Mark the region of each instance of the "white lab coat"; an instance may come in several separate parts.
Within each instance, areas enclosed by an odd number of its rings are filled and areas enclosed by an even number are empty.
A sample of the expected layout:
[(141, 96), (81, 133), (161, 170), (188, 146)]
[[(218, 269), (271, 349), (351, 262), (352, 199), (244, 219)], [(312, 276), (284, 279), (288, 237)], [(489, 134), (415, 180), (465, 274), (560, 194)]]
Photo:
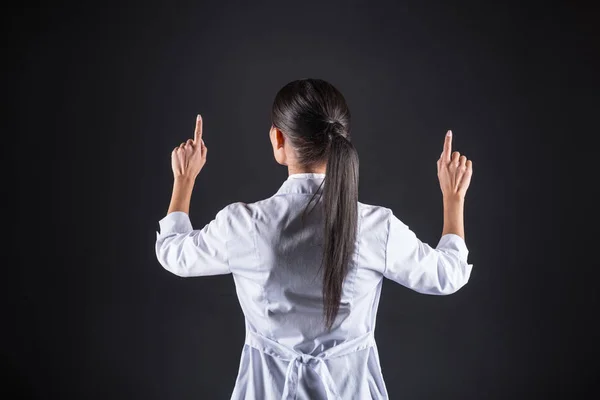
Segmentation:
[(468, 250), (464, 240), (456, 234), (445, 234), (434, 249), (422, 241), (386, 207), (358, 203), (358, 232), (356, 246), (344, 284), (339, 312), (332, 330), (328, 333), (324, 330), (320, 265), (323, 236), (322, 229), (322, 201), (307, 215), (303, 226), (301, 216), (304, 207), (318, 189), (326, 174), (317, 173), (291, 174), (272, 197), (252, 203), (232, 203), (220, 210), (212, 221), (199, 230), (193, 230), (188, 214), (174, 211), (159, 221), (160, 229), (157, 233), (156, 254), (160, 264), (167, 270), (183, 278), (232, 273), (239, 302), (245, 316), (246, 338), (242, 348), (240, 365), (231, 399), (345, 399), (387, 399), (388, 395), (381, 369), (374, 333), (383, 276), (423, 294), (443, 295), (453, 293), (468, 282), (473, 265), (467, 263)]

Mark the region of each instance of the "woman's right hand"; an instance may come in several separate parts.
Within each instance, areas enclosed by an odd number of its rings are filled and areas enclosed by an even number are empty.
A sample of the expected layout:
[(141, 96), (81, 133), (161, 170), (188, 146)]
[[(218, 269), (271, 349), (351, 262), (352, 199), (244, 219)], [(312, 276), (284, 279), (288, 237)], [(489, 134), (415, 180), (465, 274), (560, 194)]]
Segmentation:
[(472, 174), (472, 161), (467, 159), (464, 155), (460, 155), (458, 151), (451, 153), (452, 132), (449, 130), (446, 135), (443, 151), (437, 162), (438, 177), (443, 196), (449, 198), (464, 198), (470, 183)]

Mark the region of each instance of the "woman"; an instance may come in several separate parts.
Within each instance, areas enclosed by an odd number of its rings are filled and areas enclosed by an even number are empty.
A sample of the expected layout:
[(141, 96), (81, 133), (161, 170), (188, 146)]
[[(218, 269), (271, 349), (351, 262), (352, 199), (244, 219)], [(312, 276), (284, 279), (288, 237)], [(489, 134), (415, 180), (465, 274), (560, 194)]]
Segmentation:
[(245, 319), (246, 336), (232, 399), (388, 399), (373, 333), (383, 276), (423, 294), (447, 295), (455, 292), (467, 283), (473, 266), (467, 263), (468, 250), (464, 240), (463, 211), (465, 194), (472, 176), (472, 162), (458, 152), (451, 152), (451, 130), (447, 133), (443, 150), (437, 164), (444, 209), (444, 224), (441, 238), (435, 249), (423, 242), (387, 208), (358, 202), (358, 154), (350, 140), (350, 112), (342, 94), (330, 83), (315, 78), (291, 81), (277, 93), (272, 107), (270, 137), (276, 162), (288, 167), (289, 176), (271, 197), (249, 204), (239, 202), (227, 205), (202, 230), (193, 230), (188, 216), (190, 199), (195, 179), (206, 163), (207, 149), (203, 141), (202, 118), (198, 116), (194, 138), (175, 148), (171, 155), (174, 178), (173, 193), (167, 215), (159, 221), (160, 230), (157, 234), (156, 253), (161, 266), (179, 276), (188, 277), (232, 273)]

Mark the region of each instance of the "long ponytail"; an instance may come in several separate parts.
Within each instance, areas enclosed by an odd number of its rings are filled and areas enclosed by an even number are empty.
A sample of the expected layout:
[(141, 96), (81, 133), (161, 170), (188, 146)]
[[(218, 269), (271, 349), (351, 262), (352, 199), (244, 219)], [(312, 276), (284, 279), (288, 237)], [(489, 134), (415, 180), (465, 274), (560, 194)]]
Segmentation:
[(359, 162), (357, 151), (351, 142), (344, 136), (340, 134), (334, 134), (331, 141), (323, 192), (324, 220), (324, 237), (323, 260), (325, 267), (323, 277), (323, 290), (326, 328), (330, 330), (338, 313), (341, 299), (343, 282), (348, 272), (350, 261), (354, 252), (357, 232), (358, 214), (358, 196)]

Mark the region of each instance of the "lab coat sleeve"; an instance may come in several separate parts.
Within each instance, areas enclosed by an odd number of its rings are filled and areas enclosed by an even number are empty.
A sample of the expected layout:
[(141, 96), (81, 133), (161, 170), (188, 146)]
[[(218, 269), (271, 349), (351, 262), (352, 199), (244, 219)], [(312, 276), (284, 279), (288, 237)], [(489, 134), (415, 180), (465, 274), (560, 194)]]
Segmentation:
[(419, 240), (416, 235), (407, 225), (402, 222), (389, 209), (388, 228), (388, 234), (386, 248), (386, 257), (384, 275), (385, 277), (419, 293), (435, 295), (447, 295), (456, 292), (468, 282), (473, 265), (468, 263), (467, 259), (469, 251), (464, 240), (461, 236), (450, 233), (443, 235), (435, 248)]
[(207, 224), (201, 229), (194, 230), (187, 213), (179, 211), (171, 212), (159, 221), (160, 230), (157, 234), (155, 249), (158, 261), (166, 270), (180, 277), (191, 277), (227, 274), (231, 272), (229, 267), (227, 249), (227, 243), (229, 237), (231, 218), (230, 207), (228, 206), (219, 211), (214, 219)]

